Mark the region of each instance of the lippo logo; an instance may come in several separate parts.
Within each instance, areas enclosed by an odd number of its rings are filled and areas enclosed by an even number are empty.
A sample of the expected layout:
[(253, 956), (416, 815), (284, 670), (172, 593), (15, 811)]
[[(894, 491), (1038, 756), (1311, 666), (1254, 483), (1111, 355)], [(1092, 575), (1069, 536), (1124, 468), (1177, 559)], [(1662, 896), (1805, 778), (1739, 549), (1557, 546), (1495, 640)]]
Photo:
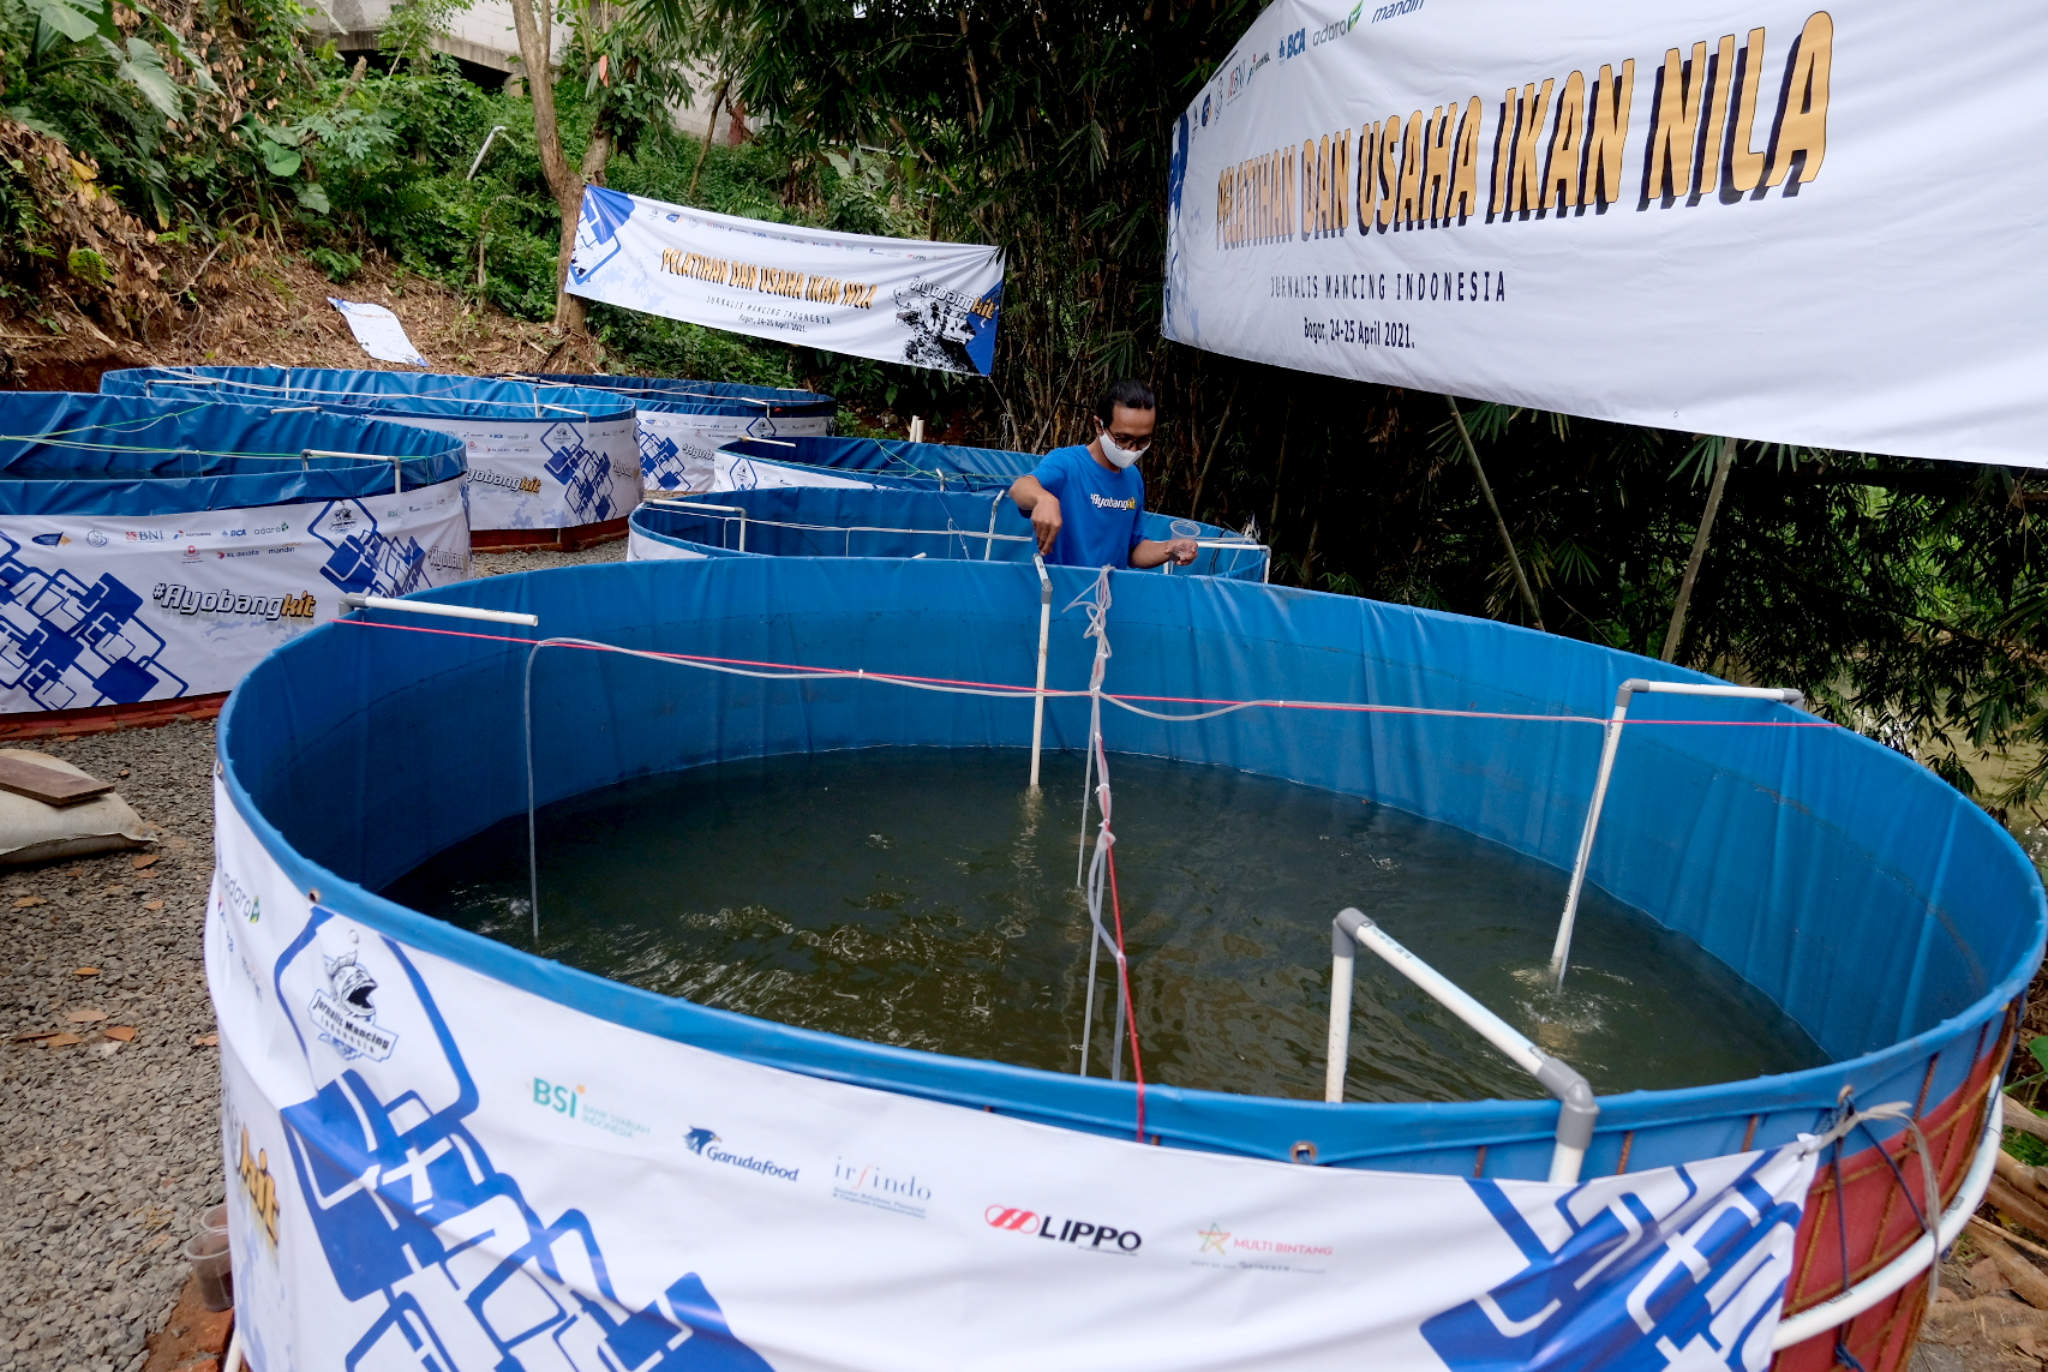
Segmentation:
[(985, 1210), (985, 1221), (990, 1227), (1038, 1237), (1052, 1242), (1083, 1247), (1089, 1251), (1129, 1255), (1135, 1254), (1142, 1245), (1143, 1239), (1136, 1231), (1122, 1230), (1101, 1224), (1070, 1219), (1064, 1220), (1019, 1208), (991, 1205)]

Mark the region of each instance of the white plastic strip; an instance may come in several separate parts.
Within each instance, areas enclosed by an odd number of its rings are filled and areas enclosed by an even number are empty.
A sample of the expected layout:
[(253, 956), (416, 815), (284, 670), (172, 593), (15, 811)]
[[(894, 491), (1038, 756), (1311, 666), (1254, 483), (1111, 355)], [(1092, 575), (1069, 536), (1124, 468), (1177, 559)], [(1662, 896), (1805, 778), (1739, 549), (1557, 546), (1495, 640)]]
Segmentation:
[(372, 608), (404, 613), (534, 627), (540, 623), (536, 614), (492, 610), (471, 606), (397, 599), (372, 595), (346, 594), (341, 597), (342, 603), (352, 608)]
[[(1887, 1265), (1839, 1295), (1782, 1320), (1773, 1341), (1773, 1351), (1783, 1351), (1852, 1320), (1917, 1279), (1958, 1236), (1985, 1196), (2002, 1140), (2002, 1109), (1988, 1109), (1986, 1127), (1976, 1154), (1953, 1203), (1941, 1214), (1934, 1238), (1924, 1234)], [(1994, 1090), (1994, 1102), (2003, 1100)]]

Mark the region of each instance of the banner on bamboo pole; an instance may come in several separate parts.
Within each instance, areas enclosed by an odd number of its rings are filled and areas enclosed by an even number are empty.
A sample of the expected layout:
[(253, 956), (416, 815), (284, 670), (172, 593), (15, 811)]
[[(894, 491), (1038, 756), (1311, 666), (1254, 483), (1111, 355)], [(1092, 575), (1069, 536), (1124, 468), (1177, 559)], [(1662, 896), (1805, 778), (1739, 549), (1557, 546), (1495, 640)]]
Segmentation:
[(1164, 333), (1191, 346), (1298, 369), (1660, 427), (1859, 451), (2033, 466), (2048, 465), (2036, 418), (2048, 402), (2048, 281), (2033, 262), (2039, 207), (2048, 203), (2048, 162), (2033, 153), (2048, 131), (2034, 76), (2048, 60), (2048, 31), (1989, 7), (1937, 11), (1889, 0), (1837, 13), (1788, 0), (1643, 6), (1604, 0), (1563, 11), (1496, 0), (1278, 1), (1260, 15), (1173, 129)]
[(1003, 290), (1004, 254), (994, 247), (854, 235), (711, 213), (591, 186), (585, 189), (567, 290), (584, 298), (726, 330), (885, 361), (985, 376), (991, 370)]

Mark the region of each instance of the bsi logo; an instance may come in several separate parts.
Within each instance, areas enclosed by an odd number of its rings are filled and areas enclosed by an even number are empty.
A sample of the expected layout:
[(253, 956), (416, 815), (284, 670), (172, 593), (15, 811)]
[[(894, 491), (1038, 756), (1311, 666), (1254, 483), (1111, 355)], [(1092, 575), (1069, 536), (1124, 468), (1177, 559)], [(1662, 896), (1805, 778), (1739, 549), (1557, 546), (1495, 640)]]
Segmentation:
[(1143, 1244), (1142, 1236), (1133, 1230), (1122, 1230), (1097, 1223), (1070, 1219), (1062, 1221), (1052, 1216), (1012, 1207), (992, 1205), (985, 1210), (985, 1221), (991, 1228), (1030, 1235), (1061, 1244), (1080, 1246), (1085, 1242), (1087, 1250), (1127, 1255), (1135, 1254)]

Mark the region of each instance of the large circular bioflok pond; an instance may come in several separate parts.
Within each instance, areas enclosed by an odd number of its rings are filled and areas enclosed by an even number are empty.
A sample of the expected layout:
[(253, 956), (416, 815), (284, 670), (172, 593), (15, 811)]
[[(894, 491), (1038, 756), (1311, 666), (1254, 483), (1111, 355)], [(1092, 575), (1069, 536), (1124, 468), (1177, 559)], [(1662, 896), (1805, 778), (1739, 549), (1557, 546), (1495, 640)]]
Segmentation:
[[(498, 1366), (544, 1336), (564, 1367), (643, 1366), (658, 1337), (746, 1368), (970, 1366), (969, 1331), (1097, 1355), (1110, 1328), (1213, 1366), (1351, 1366), (1401, 1319), (1448, 1366), (1516, 1365), (1588, 1337), (1793, 1341), (1800, 1368), (1828, 1357), (1826, 1311), (1785, 1329), (1743, 1322), (1765, 1307), (1804, 1311), (1869, 1277), (1858, 1348), (1902, 1348), (1918, 1314), (1915, 1119), (1935, 1161), (1944, 1236), (1973, 1208), (1996, 1147), (1995, 1091), (2048, 921), (2034, 869), (1994, 821), (1907, 759), (1778, 702), (1637, 692), (1618, 740), (1563, 995), (1543, 991), (1548, 949), (1622, 683), (1715, 684), (1665, 665), (1494, 623), (1218, 578), (1052, 572), (1042, 808), (1024, 798), (1043, 588), (1032, 566), (973, 561), (728, 557), (502, 576), (418, 598), (537, 623), (465, 622), (379, 609), (312, 632), (259, 664), (222, 715), (218, 872), (206, 954), (221, 1036), (227, 1158), (236, 1176), (236, 1270), (270, 1366), (381, 1365), (458, 1328), (474, 1347), (447, 1366)], [(1104, 1076), (1117, 975), (1103, 950), (1089, 1075), (1076, 1072), (1089, 921), (1073, 899), (1079, 757), (1098, 707), (1117, 838), (1114, 895), (1138, 1015), (1120, 1081)], [(1333, 952), (1357, 953), (1345, 1102), (1319, 1099)], [(1341, 906), (1356, 906), (1450, 977), (1425, 1003), (1382, 943), (1331, 941)], [(1538, 1040), (1519, 1068), (1437, 1010), (1462, 990)], [(519, 896), (529, 802), (539, 815), (540, 930)], [(1572, 1106), (1550, 1065), (1577, 1060), (1601, 1094)]]

